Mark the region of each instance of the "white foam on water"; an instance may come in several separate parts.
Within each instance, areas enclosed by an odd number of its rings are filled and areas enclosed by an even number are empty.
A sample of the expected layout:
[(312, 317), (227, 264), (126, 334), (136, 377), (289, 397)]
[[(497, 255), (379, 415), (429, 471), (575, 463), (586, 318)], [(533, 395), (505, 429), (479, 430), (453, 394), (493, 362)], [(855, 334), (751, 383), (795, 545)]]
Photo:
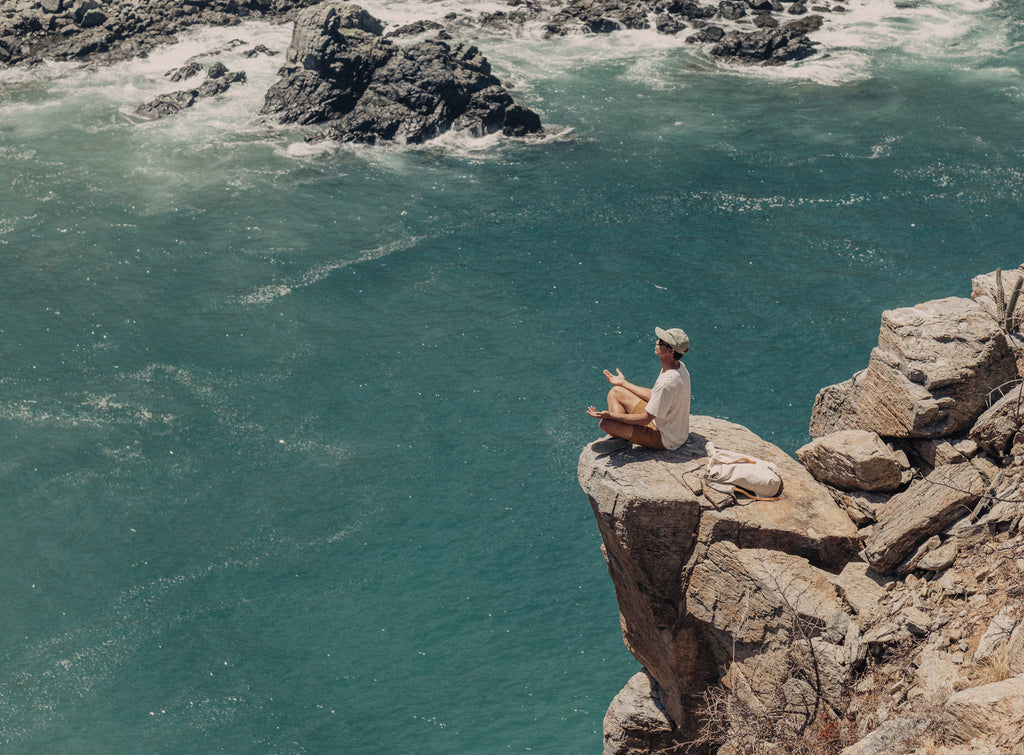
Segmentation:
[(296, 289), (310, 286), (326, 278), (336, 271), (360, 263), (374, 260), (414, 247), (423, 237), (409, 237), (362, 251), (352, 258), (329, 261), (313, 266), (297, 277), (259, 287), (240, 298), (241, 303), (247, 305), (264, 305), (291, 293)]

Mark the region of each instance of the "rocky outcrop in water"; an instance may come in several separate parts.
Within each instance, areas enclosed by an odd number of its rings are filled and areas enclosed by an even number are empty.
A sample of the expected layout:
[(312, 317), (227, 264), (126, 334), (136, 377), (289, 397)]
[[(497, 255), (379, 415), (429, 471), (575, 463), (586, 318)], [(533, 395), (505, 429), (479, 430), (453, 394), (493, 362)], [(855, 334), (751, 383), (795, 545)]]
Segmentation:
[[(162, 118), (192, 106), (200, 99), (215, 96), (228, 90), (233, 83), (244, 82), (246, 78), (245, 72), (231, 72), (221, 62), (215, 62), (206, 71), (205, 79), (198, 87), (162, 94), (153, 100), (138, 107), (135, 112), (141, 117), (150, 120)], [(180, 81), (193, 77), (203, 70), (200, 64), (193, 62), (177, 70), (168, 72), (168, 78), (172, 81)]]
[[(685, 34), (685, 41), (703, 45), (710, 56), (747, 64), (774, 65), (802, 59), (817, 51), (809, 36), (823, 23), (824, 15), (845, 11), (842, 1), (808, 7), (800, 1), (784, 3), (779, 0), (721, 0), (715, 3), (686, 0), (507, 0), (509, 10), (452, 11), (443, 22), (421, 20), (394, 32), (399, 37), (430, 31), (458, 38), (478, 28), (518, 34), (527, 26), (540, 27), (547, 36), (612, 33), (621, 30), (653, 29), (666, 34)], [(107, 62), (143, 55), (157, 45), (175, 40), (175, 35), (192, 25), (233, 25), (246, 18), (293, 19), (298, 10), (318, 4), (318, 0), (170, 0), (158, 3), (141, 3), (136, 0), (30, 0), (0, 4), (0, 66), (37, 61), (45, 58)]]
[(176, 34), (193, 25), (228, 26), (247, 18), (291, 19), (296, 10), (315, 4), (320, 0), (168, 0), (164, 2), (141, 3), (136, 0), (39, 0), (39, 2), (5, 2), (0, 9), (0, 64), (12, 64), (47, 59), (110, 62), (138, 57), (159, 45), (174, 41)]
[(498, 132), (510, 136), (523, 136), (541, 131), (540, 118), (532, 111), (515, 103), (491, 72), (490, 65), (473, 45), (450, 46), (438, 39), (400, 46), (383, 36), (383, 25), (360, 7), (341, 2), (328, 2), (299, 14), (279, 82), (268, 91), (263, 112), (286, 123), (323, 124), (309, 139), (372, 143), (378, 142), (419, 143), (448, 131), (467, 132), (475, 136)]
[[(815, 440), (797, 451), (798, 462), (739, 425), (694, 416), (692, 437), (679, 451), (654, 453), (634, 448), (601, 455), (588, 445), (580, 457), (579, 474), (604, 542), (603, 551), (616, 592), (625, 644), (644, 667), (612, 702), (605, 719), (605, 755), (660, 751), (738, 753), (797, 751), (853, 754), (908, 753), (923, 745), (951, 752), (1024, 752), (1024, 405), (1016, 366), (1020, 343), (1007, 294), (1024, 272), (1003, 274), (1003, 295), (992, 274), (974, 279), (973, 299), (945, 299), (883, 314), (879, 342), (864, 373), (818, 394), (811, 425)], [(743, 502), (709, 488), (703, 480), (707, 443), (771, 460), (782, 468), (785, 484), (780, 500)]]

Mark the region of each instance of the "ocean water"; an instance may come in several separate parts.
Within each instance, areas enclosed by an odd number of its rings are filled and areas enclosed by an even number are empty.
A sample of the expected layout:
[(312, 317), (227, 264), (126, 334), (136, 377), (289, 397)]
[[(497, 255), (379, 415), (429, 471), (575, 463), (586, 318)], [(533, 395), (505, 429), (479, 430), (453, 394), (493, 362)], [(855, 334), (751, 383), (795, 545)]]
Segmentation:
[[(57, 64), (0, 72), (0, 745), (4, 752), (598, 753), (607, 704), (639, 666), (622, 645), (616, 605), (589, 506), (575, 479), (578, 451), (599, 433), (584, 407), (604, 400), (602, 369), (619, 367), (634, 382), (654, 381), (653, 327), (684, 327), (690, 335), (694, 412), (738, 421), (791, 453), (805, 442), (815, 392), (865, 367), (883, 309), (969, 293), (971, 276), (1023, 263), (1024, 12), (1019, 2), (858, 2), (819, 36), (828, 53), (785, 69), (740, 68), (712, 62), (698, 49), (652, 33), (546, 40), (533, 29), (514, 39), (466, 30), (519, 100), (542, 114), (548, 136), (536, 141), (447, 137), (419, 148), (309, 147), (298, 130), (262, 123), (257, 113), (282, 56), (244, 59), (240, 51), (258, 43), (283, 52), (291, 29), (264, 23), (196, 32), (146, 59), (104, 68)], [(249, 81), (174, 118), (140, 123), (131, 111), (157, 94), (177, 88), (162, 73), (196, 55), (214, 54)], [(366, 2), (367, 9), (392, 25), (473, 5)]]

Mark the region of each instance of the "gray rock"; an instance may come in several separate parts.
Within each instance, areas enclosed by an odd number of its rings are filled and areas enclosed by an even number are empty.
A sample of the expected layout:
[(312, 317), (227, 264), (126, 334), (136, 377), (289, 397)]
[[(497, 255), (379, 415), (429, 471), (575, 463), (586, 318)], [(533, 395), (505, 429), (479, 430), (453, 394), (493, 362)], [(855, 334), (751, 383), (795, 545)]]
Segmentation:
[[(872, 351), (868, 367), (854, 390), (847, 389), (841, 393), (851, 406), (844, 406), (836, 416), (828, 419), (812, 417), (811, 429), (829, 426), (835, 429), (867, 429), (889, 438), (927, 438), (946, 437), (968, 429), (986, 407), (985, 400), (990, 391), (1016, 377), (1016, 365), (1002, 332), (979, 304), (967, 299), (949, 298), (883, 313), (878, 346)], [(829, 412), (828, 401), (820, 394), (814, 408), (814, 413)]]
[(936, 548), (925, 553), (916, 565), (917, 569), (928, 571), (942, 571), (949, 568), (954, 562), (959, 551), (959, 546), (956, 538), (951, 538)]
[(670, 751), (678, 744), (675, 728), (665, 712), (660, 688), (646, 671), (640, 671), (632, 677), (626, 685), (615, 697), (606, 712), (603, 723), (605, 755), (623, 755), (627, 753)]
[(945, 734), (949, 743), (968, 744), (979, 738), (992, 738), (1011, 732), (1024, 731), (1024, 674), (1004, 680), (964, 690), (953, 695), (945, 704)]
[(844, 430), (817, 438), (796, 451), (797, 457), (819, 481), (847, 490), (886, 491), (896, 490), (901, 484), (901, 469), (899, 460), (893, 452), (876, 433), (862, 430)]
[(868, 564), (860, 561), (850, 561), (839, 574), (831, 578), (839, 594), (846, 602), (857, 616), (861, 617), (862, 623), (872, 616), (886, 594), (882, 577), (872, 570)]
[(474, 46), (460, 45), (453, 48), (437, 39), (400, 47), (382, 36), (382, 24), (359, 7), (341, 2), (328, 2), (299, 13), (280, 80), (267, 93), (262, 112), (287, 123), (326, 124), (311, 140), (330, 139), (345, 142), (375, 142), (419, 143), (450, 130), (467, 132), (477, 136), (501, 131), (508, 136), (522, 136), (541, 131), (539, 116), (516, 104), (493, 75), (488, 62)]
[(970, 438), (975, 441), (982, 450), (996, 458), (1006, 455), (1016, 432), (1020, 429), (1024, 415), (1024, 385), (1018, 385), (997, 401), (980, 416), (970, 431)]
[(913, 484), (906, 490), (894, 496), (866, 542), (863, 554), (872, 567), (882, 573), (890, 571), (914, 551), (922, 541), (941, 532), (956, 520), (970, 512), (989, 486), (987, 482), (971, 463), (940, 466), (926, 478)]
[(1014, 617), (1012, 609), (1004, 608), (991, 619), (991, 621), (979, 640), (978, 645), (974, 653), (974, 661), (979, 662), (994, 658), (1006, 645), (1018, 623)]

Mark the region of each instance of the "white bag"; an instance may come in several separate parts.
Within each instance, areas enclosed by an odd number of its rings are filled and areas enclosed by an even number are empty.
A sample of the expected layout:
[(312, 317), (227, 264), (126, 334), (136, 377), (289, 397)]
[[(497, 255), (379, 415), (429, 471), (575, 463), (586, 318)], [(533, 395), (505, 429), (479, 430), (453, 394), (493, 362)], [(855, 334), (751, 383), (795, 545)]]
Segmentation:
[(709, 486), (718, 491), (731, 494), (741, 494), (757, 500), (776, 500), (782, 491), (783, 483), (781, 473), (774, 463), (730, 451), (717, 449), (709, 440), (707, 444), (708, 463), (705, 479)]

